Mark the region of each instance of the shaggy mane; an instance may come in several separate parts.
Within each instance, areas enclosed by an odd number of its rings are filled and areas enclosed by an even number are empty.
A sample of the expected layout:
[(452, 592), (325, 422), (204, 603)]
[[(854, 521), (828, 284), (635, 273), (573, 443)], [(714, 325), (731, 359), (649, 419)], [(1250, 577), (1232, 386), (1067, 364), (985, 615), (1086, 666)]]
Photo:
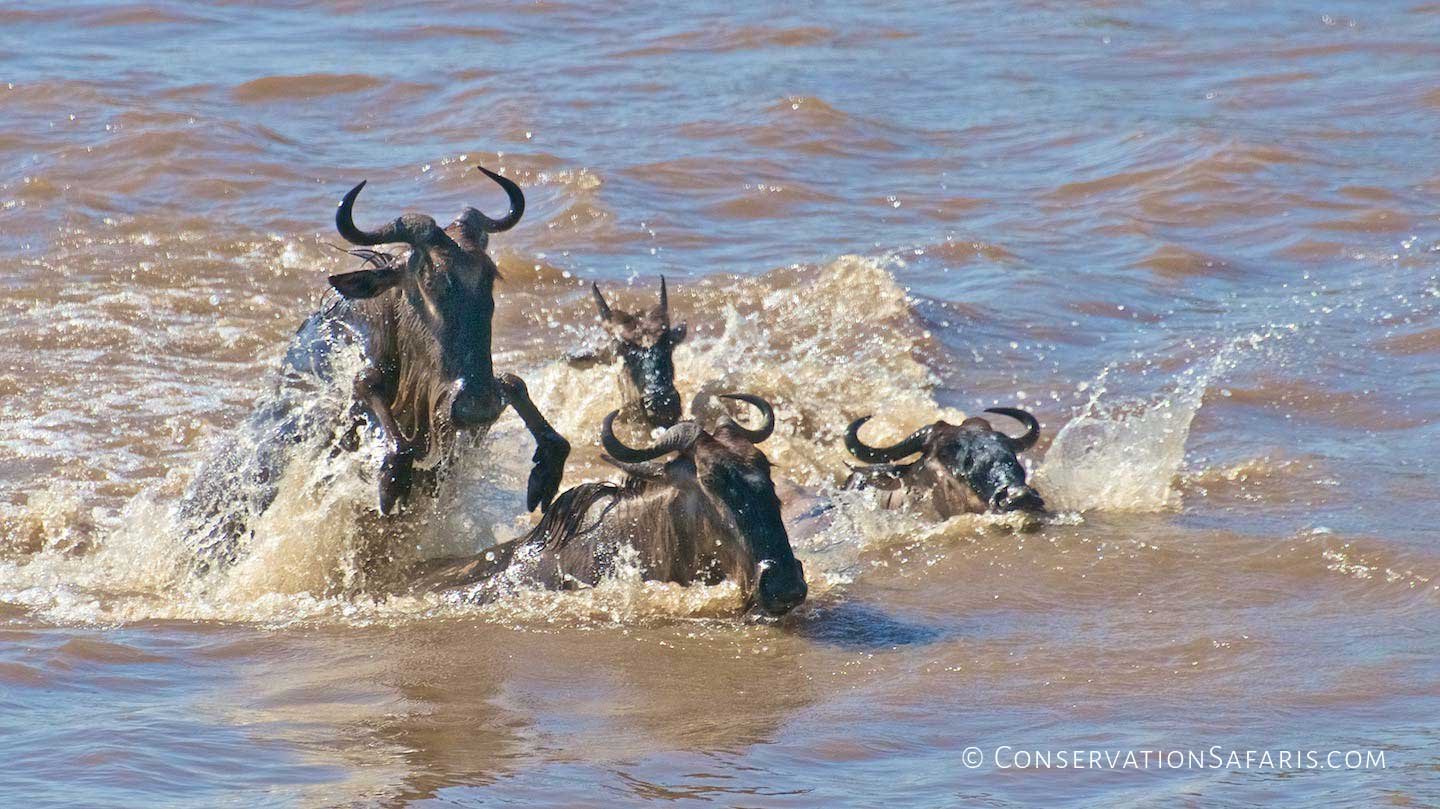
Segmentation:
[(627, 475), (622, 483), (594, 482), (580, 484), (567, 490), (557, 497), (539, 522), (527, 537), (526, 544), (534, 544), (548, 550), (562, 549), (580, 533), (581, 523), (594, 505), (606, 498), (611, 498), (603, 513), (596, 518), (597, 522), (623, 500), (638, 495), (650, 485), (650, 481)]
[(612, 498), (609, 509), (623, 492), (624, 488), (612, 483), (591, 483), (581, 484), (565, 491), (553, 502), (537, 525), (528, 536), (526, 544), (538, 545), (544, 549), (558, 550), (577, 536), (581, 522), (595, 504), (605, 498)]

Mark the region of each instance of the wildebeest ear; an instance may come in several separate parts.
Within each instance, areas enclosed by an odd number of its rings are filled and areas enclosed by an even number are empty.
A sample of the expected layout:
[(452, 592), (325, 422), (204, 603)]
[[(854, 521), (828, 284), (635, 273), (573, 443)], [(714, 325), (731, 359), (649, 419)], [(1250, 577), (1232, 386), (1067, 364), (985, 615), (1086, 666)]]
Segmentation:
[(686, 337), (688, 324), (682, 321), (680, 324), (670, 329), (669, 335), (672, 343), (681, 343)]
[(360, 270), (329, 276), (329, 283), (346, 299), (361, 299), (374, 297), (398, 285), (402, 277), (402, 271), (394, 268), (371, 270)]

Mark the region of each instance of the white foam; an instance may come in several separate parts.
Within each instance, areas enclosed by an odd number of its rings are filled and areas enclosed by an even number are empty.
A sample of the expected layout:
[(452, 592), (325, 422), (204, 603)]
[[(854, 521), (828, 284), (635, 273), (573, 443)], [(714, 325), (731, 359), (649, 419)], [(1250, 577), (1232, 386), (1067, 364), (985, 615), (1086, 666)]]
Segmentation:
[[(281, 624), (301, 621), (398, 622), (451, 614), (521, 622), (636, 622), (732, 616), (740, 598), (735, 586), (687, 587), (647, 582), (629, 567), (594, 588), (562, 593), (513, 590), (480, 605), (460, 594), (391, 595), (394, 572), (421, 558), (474, 552), (524, 532), (532, 522), (521, 501), (533, 445), (518, 418), (507, 412), (484, 439), (466, 448), (436, 503), (399, 520), (376, 519), (373, 471), (384, 450), (371, 434), (358, 454), (329, 455), (323, 440), (302, 448), (286, 470), (277, 499), (258, 521), (235, 564), (193, 575), (194, 551), (177, 526), (169, 496), (175, 481), (163, 481), (111, 518), (83, 514), (83, 499), (34, 499), (30, 506), (41, 544), (0, 554), (0, 600), (27, 605), (52, 621), (98, 623), (164, 619), (219, 620)], [(790, 526), (797, 553), (805, 563), (813, 599), (852, 582), (869, 565), (867, 553), (897, 543), (1030, 529), (1034, 518), (1012, 515), (969, 515), (938, 523), (911, 513), (879, 510), (872, 493), (836, 491), (847, 470), (842, 430), (858, 414), (882, 413), (867, 433), (874, 442), (893, 440), (936, 418), (958, 421), (964, 416), (936, 405), (933, 373), (917, 359), (929, 339), (911, 315), (906, 296), (881, 260), (846, 256), (822, 267), (783, 269), (783, 277), (744, 279), (694, 292), (723, 310), (723, 328), (694, 337), (677, 350), (677, 383), (705, 424), (721, 413), (715, 393), (753, 392), (775, 403), (777, 432), (764, 446), (785, 492), (808, 491), (834, 508)], [(1055, 508), (1149, 510), (1173, 507), (1189, 427), (1210, 385), (1264, 336), (1240, 339), (1185, 372), (1166, 395), (1147, 401), (1108, 399), (1103, 373), (1082, 413), (1059, 432), (1037, 475), (1039, 489)], [(618, 401), (614, 366), (575, 370), (556, 357), (523, 371), (538, 405), (577, 446), (566, 485), (614, 474), (597, 461), (596, 426)], [(335, 409), (345, 404), (344, 384), (307, 399), (307, 407)], [(103, 527), (80, 530), (85, 519)]]
[(1079, 512), (1101, 510), (1152, 512), (1178, 507), (1180, 499), (1178, 484), (1191, 427), (1210, 387), (1260, 345), (1279, 336), (1281, 332), (1270, 331), (1237, 337), (1227, 342), (1207, 359), (1199, 360), (1179, 374), (1169, 390), (1148, 399), (1109, 396), (1109, 378), (1117, 366), (1108, 366), (1089, 387), (1092, 394), (1080, 414), (1065, 424), (1057, 434), (1035, 476), (1035, 484), (1052, 508)]

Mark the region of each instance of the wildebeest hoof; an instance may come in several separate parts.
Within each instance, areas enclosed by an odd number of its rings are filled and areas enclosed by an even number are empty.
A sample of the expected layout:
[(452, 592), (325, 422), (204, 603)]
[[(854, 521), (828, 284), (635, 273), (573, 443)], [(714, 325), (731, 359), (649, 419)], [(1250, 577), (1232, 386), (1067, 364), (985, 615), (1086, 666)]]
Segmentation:
[(402, 501), (410, 491), (414, 478), (414, 467), (415, 457), (413, 453), (403, 452), (395, 452), (387, 454), (382, 462), (378, 476), (379, 494), (379, 509), (381, 514), (388, 515), (393, 513), (398, 503)]
[(537, 440), (537, 447), (532, 459), (534, 465), (528, 480), (527, 493), (527, 510), (533, 511), (538, 505), (543, 511), (547, 509), (558, 491), (563, 478), (564, 466), (570, 450), (570, 444), (554, 430)]
[(438, 468), (415, 468), (412, 473), (413, 479), (412, 490), (430, 498), (438, 498), (441, 480)]

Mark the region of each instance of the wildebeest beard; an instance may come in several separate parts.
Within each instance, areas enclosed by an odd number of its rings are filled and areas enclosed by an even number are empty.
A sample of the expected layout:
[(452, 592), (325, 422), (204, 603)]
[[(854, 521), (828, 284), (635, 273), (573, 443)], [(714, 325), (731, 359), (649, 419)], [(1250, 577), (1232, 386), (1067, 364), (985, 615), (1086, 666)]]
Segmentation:
[[(405, 356), (396, 379), (391, 408), (402, 439), (407, 442), (423, 442), (415, 448), (423, 455), (448, 452), (453, 442), (454, 424), (452, 408), (461, 386), (454, 379), (467, 379), (472, 376), (482, 379), (489, 375), (489, 366), (470, 369), (470, 373), (454, 376), (445, 372), (440, 336), (430, 336), (429, 324), (403, 322), (407, 315), (413, 320), (419, 320), (406, 311), (399, 313), (399, 330), (407, 335), (397, 341)], [(404, 270), (406, 261), (395, 254), (366, 249), (346, 251), (363, 259), (368, 267), (379, 271)]]

